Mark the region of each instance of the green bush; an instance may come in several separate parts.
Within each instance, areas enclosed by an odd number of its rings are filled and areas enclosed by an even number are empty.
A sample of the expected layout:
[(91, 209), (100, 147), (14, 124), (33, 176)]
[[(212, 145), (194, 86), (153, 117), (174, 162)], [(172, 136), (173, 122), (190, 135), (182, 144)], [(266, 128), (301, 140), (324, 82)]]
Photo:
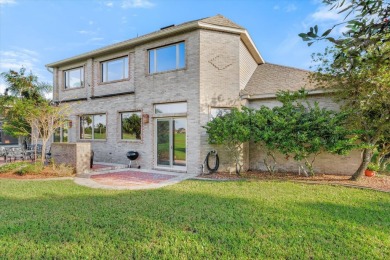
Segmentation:
[(8, 163), (1, 166), (0, 167), (0, 173), (8, 173), (21, 175), (32, 174), (40, 174), (43, 169), (44, 168), (42, 163), (38, 162), (34, 163), (28, 162), (15, 162), (13, 163)]

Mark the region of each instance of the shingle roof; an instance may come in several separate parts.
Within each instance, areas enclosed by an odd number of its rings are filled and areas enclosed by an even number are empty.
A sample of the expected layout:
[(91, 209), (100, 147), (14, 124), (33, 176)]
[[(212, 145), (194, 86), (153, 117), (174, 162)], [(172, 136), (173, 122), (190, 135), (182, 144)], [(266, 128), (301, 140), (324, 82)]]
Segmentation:
[(202, 22), (215, 25), (229, 27), (239, 29), (246, 29), (235, 23), (223, 16), (219, 14), (218, 15), (210, 17), (203, 19), (199, 20)]
[(310, 84), (308, 78), (310, 71), (303, 70), (295, 68), (279, 65), (267, 63), (259, 64), (252, 76), (242, 93), (243, 94), (254, 95), (269, 94), (273, 94), (280, 90), (288, 90), (293, 91), (301, 89), (303, 87), (308, 90), (312, 90), (315, 89), (314, 85)]

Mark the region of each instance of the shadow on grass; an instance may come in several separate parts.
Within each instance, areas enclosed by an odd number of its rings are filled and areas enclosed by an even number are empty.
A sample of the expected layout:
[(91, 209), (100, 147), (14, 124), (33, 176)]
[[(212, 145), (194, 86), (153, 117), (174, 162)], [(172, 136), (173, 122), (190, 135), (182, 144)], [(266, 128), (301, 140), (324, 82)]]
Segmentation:
[[(0, 255), (9, 258), (44, 258), (48, 257), (65, 258), (73, 257), (108, 258), (285, 258), (347, 258), (352, 256), (358, 258), (386, 258), (389, 254), (389, 240), (386, 235), (389, 230), (389, 199), (383, 199), (363, 201), (354, 207), (343, 203), (311, 202), (300, 196), (292, 200), (286, 187), (292, 187), (292, 193), (301, 191), (299, 186), (292, 184), (283, 184), (223, 183), (208, 183), (189, 181), (173, 187), (158, 190), (117, 192), (94, 190), (76, 186), (72, 182), (32, 183), (20, 183), (12, 182), (13, 188), (7, 196), (0, 191)], [(370, 245), (361, 242), (366, 240), (370, 240)], [(310, 188), (315, 192), (322, 189)], [(30, 196), (22, 192), (31, 192)], [(286, 193), (285, 200), (282, 192)]]

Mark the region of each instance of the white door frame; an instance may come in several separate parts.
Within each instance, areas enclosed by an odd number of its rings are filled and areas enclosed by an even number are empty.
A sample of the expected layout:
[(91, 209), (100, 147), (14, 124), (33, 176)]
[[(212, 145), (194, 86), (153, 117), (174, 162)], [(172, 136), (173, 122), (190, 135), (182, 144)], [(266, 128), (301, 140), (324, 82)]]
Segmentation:
[[(187, 170), (187, 118), (185, 117), (160, 117), (154, 119), (154, 155), (154, 166), (155, 168), (166, 169), (183, 170)], [(178, 166), (173, 164), (174, 159), (173, 142), (173, 121), (177, 119), (184, 119), (185, 121), (186, 136), (185, 137), (186, 150), (185, 153), (186, 153), (185, 166)], [(159, 120), (162, 121), (168, 121), (169, 123), (169, 165), (158, 165), (158, 141), (157, 137), (158, 129), (157, 129)]]

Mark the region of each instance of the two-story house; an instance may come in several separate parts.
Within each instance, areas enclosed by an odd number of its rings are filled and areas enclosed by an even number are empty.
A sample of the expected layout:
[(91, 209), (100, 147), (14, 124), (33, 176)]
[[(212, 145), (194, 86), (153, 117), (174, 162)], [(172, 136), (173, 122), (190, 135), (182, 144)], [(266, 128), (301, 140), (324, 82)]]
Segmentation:
[[(248, 32), (242, 27), (222, 16), (216, 16), (167, 27), (155, 32), (45, 65), (53, 71), (54, 81), (54, 100), (70, 104), (72, 113), (68, 127), (57, 130), (54, 141), (83, 142), (90, 142), (95, 153), (95, 161), (119, 163), (126, 163), (127, 159), (125, 155), (127, 151), (134, 150), (140, 153), (139, 163), (142, 167), (148, 169), (161, 169), (199, 173), (206, 155), (212, 148), (207, 142), (207, 135), (203, 127), (214, 115), (242, 105), (257, 107), (264, 105), (276, 106), (275, 92), (280, 89), (297, 90), (304, 86), (308, 72), (298, 69), (266, 63), (257, 49)], [(318, 171), (347, 174), (352, 174), (358, 165), (358, 153), (345, 158), (325, 155), (318, 159)], [(243, 156), (245, 168), (261, 169), (263, 152), (253, 145), (247, 144)], [(324, 106), (335, 106), (329, 99), (323, 96), (321, 91), (312, 91), (312, 98), (319, 101)], [(280, 157), (281, 169), (298, 171), (297, 164)], [(223, 148), (219, 147), (222, 168), (231, 165)]]

